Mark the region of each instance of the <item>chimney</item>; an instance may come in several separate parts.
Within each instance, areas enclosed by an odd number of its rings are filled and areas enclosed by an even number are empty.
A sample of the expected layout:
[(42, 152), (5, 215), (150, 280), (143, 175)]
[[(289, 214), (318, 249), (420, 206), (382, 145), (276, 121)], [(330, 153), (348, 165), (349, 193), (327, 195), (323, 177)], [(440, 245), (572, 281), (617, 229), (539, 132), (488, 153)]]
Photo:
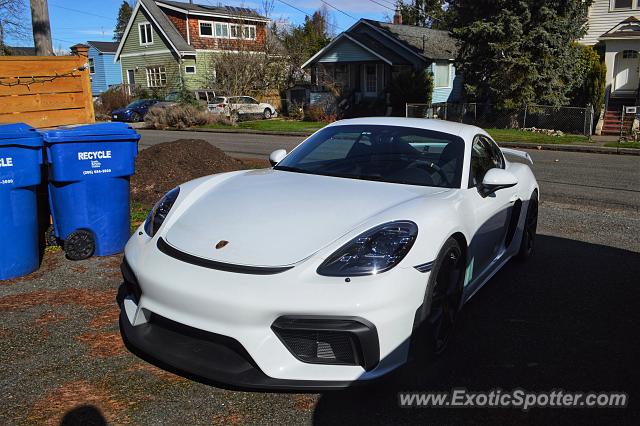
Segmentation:
[(399, 6), (396, 6), (395, 15), (394, 13), (393, 19), (393, 23), (398, 25), (402, 25), (402, 14), (401, 14)]

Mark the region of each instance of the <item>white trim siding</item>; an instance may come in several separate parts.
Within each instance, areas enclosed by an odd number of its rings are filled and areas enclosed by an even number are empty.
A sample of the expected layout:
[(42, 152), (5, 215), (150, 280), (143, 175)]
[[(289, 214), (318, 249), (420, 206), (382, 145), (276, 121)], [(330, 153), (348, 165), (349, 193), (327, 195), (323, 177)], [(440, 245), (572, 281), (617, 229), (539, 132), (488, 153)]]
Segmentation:
[(624, 20), (632, 16), (640, 19), (640, 0), (632, 0), (632, 7), (628, 8), (616, 9), (612, 7), (614, 0), (594, 0), (589, 10), (588, 19), (588, 32), (580, 42), (587, 45), (593, 45), (597, 43), (599, 37), (616, 26)]

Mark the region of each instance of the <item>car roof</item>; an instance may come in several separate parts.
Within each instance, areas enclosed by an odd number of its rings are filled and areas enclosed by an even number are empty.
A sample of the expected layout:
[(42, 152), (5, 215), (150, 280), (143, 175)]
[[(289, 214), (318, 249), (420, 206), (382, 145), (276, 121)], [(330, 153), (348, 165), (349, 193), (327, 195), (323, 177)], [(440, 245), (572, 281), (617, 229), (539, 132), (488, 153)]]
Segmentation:
[(355, 125), (376, 125), (393, 126), (417, 128), (436, 131), (455, 135), (460, 137), (466, 141), (471, 141), (475, 135), (479, 134), (488, 135), (484, 130), (479, 127), (465, 124), (437, 119), (411, 118), (396, 117), (366, 117), (362, 118), (347, 119), (334, 122), (328, 126)]

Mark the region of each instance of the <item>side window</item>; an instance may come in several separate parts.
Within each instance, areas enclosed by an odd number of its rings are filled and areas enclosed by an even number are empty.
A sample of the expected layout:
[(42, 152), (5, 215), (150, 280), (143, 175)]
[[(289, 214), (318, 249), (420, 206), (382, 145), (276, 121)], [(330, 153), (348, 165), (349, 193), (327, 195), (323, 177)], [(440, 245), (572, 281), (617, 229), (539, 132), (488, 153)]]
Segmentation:
[(490, 144), (487, 139), (479, 135), (474, 138), (471, 150), (471, 158), (469, 184), (469, 188), (478, 186), (482, 181), (487, 171), (496, 167), (494, 154)]
[(491, 155), (492, 160), (495, 168), (499, 168), (504, 169), (505, 165), (503, 155), (499, 147), (490, 139), (484, 136), (480, 136), (488, 145), (490, 147)]

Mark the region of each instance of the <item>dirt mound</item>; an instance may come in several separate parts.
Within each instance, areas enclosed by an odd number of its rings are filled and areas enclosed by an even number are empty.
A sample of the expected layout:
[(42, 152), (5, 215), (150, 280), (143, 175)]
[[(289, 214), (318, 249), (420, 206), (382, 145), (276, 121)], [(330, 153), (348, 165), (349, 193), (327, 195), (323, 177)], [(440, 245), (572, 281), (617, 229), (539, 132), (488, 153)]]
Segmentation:
[(165, 193), (180, 184), (203, 176), (246, 168), (243, 162), (228, 156), (223, 151), (203, 140), (191, 139), (184, 139), (155, 145), (140, 152), (137, 158), (135, 175), (131, 179), (131, 200), (151, 207)]

